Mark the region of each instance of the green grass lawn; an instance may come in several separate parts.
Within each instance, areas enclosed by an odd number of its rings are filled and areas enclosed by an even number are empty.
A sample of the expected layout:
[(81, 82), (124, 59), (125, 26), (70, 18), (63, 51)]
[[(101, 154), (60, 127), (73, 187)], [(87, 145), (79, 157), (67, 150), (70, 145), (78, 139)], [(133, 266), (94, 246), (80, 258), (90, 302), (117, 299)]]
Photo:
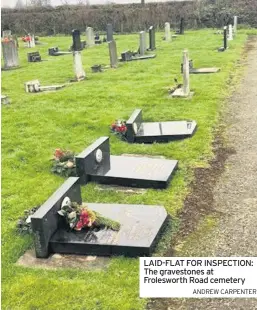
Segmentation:
[[(52, 93), (26, 94), (24, 88), (24, 82), (38, 78), (42, 85), (61, 84), (74, 77), (72, 56), (47, 57), (47, 49), (55, 45), (66, 51), (71, 43), (71, 37), (41, 38), (42, 42), (48, 43), (32, 50), (40, 50), (42, 58), (50, 60), (39, 63), (27, 63), (26, 56), (30, 50), (21, 45), (19, 51), (21, 68), (2, 73), (2, 93), (10, 97), (11, 105), (2, 107), (2, 309), (75, 309), (137, 310), (143, 309), (147, 301), (139, 298), (139, 260), (120, 257), (112, 258), (107, 271), (91, 271), (75, 269), (53, 271), (19, 267), (14, 264), (22, 254), (33, 245), (31, 236), (22, 237), (17, 234), (15, 226), (18, 219), (25, 210), (43, 203), (65, 180), (50, 173), (50, 158), (57, 147), (73, 150), (77, 154), (100, 137), (109, 135), (109, 125), (116, 119), (127, 119), (135, 108), (142, 108), (145, 121), (160, 121), (192, 119), (197, 121), (199, 128), (193, 138), (166, 144), (140, 145), (123, 143), (114, 136), (110, 137), (111, 153), (116, 155), (126, 153), (136, 154), (161, 155), (169, 159), (179, 159), (179, 169), (167, 190), (147, 190), (145, 194), (128, 194), (111, 191), (99, 191), (93, 183), (82, 189), (83, 200), (90, 202), (137, 203), (143, 204), (164, 205), (173, 218), (173, 226), (168, 228), (154, 254), (160, 256), (165, 252), (178, 222), (175, 214), (182, 208), (184, 198), (189, 190), (188, 186), (192, 178), (194, 167), (206, 166), (209, 159), (213, 156), (211, 144), (221, 109), (229, 92), (229, 76), (236, 71), (238, 60), (247, 37), (247, 32), (242, 30), (226, 52), (218, 53), (216, 49), (222, 45), (223, 35), (214, 35), (214, 30), (187, 31), (185, 35), (177, 37), (171, 44), (161, 40), (163, 33), (157, 33), (157, 55), (155, 59), (120, 64), (119, 69), (109, 69), (102, 73), (91, 73), (91, 65), (96, 64), (109, 64), (109, 55), (106, 43), (83, 51), (83, 63), (88, 79)], [(174, 85), (175, 76), (182, 81), (180, 66), (183, 48), (188, 48), (195, 67), (221, 67), (221, 72), (217, 74), (190, 76), (191, 89), (195, 92), (193, 100), (177, 99), (169, 99), (165, 87)], [(137, 50), (139, 35), (116, 36), (117, 42), (118, 54), (127, 49)]]

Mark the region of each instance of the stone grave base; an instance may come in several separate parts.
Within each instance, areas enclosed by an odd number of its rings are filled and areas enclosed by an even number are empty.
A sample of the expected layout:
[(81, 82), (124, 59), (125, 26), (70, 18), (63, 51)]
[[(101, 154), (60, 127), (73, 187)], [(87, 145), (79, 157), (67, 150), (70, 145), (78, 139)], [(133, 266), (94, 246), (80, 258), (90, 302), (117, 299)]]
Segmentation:
[[(129, 61), (142, 60), (155, 58), (157, 56), (154, 54), (150, 55), (146, 55), (138, 56), (140, 55), (136, 56), (132, 56), (129, 60), (126, 61)], [(125, 61), (121, 59), (123, 58), (119, 58), (120, 63), (121, 62), (123, 62)]]
[(34, 249), (30, 249), (23, 254), (16, 263), (16, 265), (32, 268), (52, 269), (54, 270), (64, 268), (77, 268), (87, 270), (103, 270), (107, 269), (110, 262), (110, 257), (90, 256), (75, 255), (61, 254), (56, 253), (51, 255), (47, 258), (36, 258)]
[(205, 74), (216, 73), (220, 71), (220, 68), (216, 68), (215, 67), (211, 68), (204, 68), (194, 69), (190, 69), (190, 74)]
[(169, 95), (169, 98), (192, 98), (192, 97), (194, 94), (194, 92), (191, 92), (187, 95), (184, 93), (182, 88), (177, 88), (179, 89), (176, 89), (173, 93)]

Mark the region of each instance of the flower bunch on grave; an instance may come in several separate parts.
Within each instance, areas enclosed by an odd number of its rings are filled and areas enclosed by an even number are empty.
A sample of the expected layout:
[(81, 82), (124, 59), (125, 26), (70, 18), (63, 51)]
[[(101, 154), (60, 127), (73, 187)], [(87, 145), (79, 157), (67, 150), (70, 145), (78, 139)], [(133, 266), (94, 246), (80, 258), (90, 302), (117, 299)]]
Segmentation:
[(22, 36), (22, 41), (25, 42), (27, 42), (32, 41), (32, 40), (31, 36), (27, 35), (23, 37)]
[(62, 176), (68, 177), (72, 176), (76, 176), (75, 156), (76, 155), (72, 152), (67, 150), (57, 149), (56, 149), (54, 154), (54, 158), (52, 159), (53, 163), (53, 165), (51, 171)]
[(30, 210), (25, 210), (24, 212), (24, 216), (20, 218), (19, 219), (16, 226), (17, 226), (17, 229), (18, 233), (23, 234), (30, 234), (32, 233), (31, 222), (31, 217), (37, 210), (40, 206), (36, 206)]
[(108, 218), (104, 217), (97, 212), (91, 210), (85, 205), (80, 205), (77, 203), (70, 200), (68, 196), (63, 200), (61, 208), (58, 212), (59, 215), (64, 217), (67, 223), (72, 230), (80, 231), (85, 228), (108, 228), (117, 231), (120, 229), (120, 224), (117, 222)]
[(126, 122), (123, 120), (116, 120), (111, 126), (110, 128), (112, 133), (113, 133), (119, 136), (122, 140), (126, 140), (126, 136), (127, 130)]

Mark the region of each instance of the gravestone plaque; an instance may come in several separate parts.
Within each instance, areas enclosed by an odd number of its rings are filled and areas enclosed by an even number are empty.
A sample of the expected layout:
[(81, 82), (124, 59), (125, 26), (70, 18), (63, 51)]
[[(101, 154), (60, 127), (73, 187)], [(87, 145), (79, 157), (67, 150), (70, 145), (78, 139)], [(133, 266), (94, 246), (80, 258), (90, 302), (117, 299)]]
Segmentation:
[(118, 62), (117, 49), (115, 40), (110, 41), (112, 42), (108, 42), (109, 52), (110, 60), (110, 64), (111, 68), (117, 68), (118, 66)]
[(167, 21), (165, 24), (165, 41), (170, 42), (171, 40), (170, 25), (169, 21), (168, 23)]
[(195, 121), (179, 121), (157, 122), (143, 122), (141, 109), (136, 109), (126, 123), (127, 129), (127, 141), (131, 143), (147, 143), (162, 142), (166, 142), (192, 137), (198, 127)]
[(151, 26), (149, 29), (149, 50), (154, 50), (156, 49), (155, 42), (155, 30), (154, 26)]
[(18, 49), (17, 47), (16, 40), (6, 38), (2, 40), (2, 51), (4, 63), (4, 65), (3, 69), (6, 70), (14, 69), (18, 67), (19, 67)]
[(82, 182), (92, 181), (97, 183), (136, 187), (151, 188), (166, 188), (168, 185), (177, 167), (178, 162), (174, 160), (159, 159), (133, 156), (110, 156), (109, 137), (102, 137), (76, 157), (77, 174), (81, 177)]
[(88, 208), (99, 213), (104, 216), (120, 223), (121, 226), (119, 231), (114, 231), (110, 229), (101, 229), (97, 228), (78, 231), (73, 231), (68, 229), (62, 217), (58, 215), (62, 202), (65, 197), (69, 197), (72, 202), (82, 203), (80, 187), (78, 178), (71, 177), (41, 206), (31, 218), (32, 227), (34, 235), (34, 241), (36, 252), (36, 256), (40, 258), (47, 258), (51, 252), (55, 253), (108, 256), (113, 255), (123, 255), (132, 257), (151, 255), (163, 229), (168, 219), (167, 211), (161, 206), (115, 204), (85, 203)]
[(113, 41), (113, 29), (112, 24), (107, 24), (107, 42), (109, 42)]
[(27, 53), (27, 56), (28, 62), (39, 62), (41, 61), (41, 57), (39, 53), (40, 52), (30, 52), (32, 53)]
[(95, 45), (95, 42), (93, 28), (91, 27), (87, 27), (86, 30), (86, 38), (87, 46), (90, 47)]

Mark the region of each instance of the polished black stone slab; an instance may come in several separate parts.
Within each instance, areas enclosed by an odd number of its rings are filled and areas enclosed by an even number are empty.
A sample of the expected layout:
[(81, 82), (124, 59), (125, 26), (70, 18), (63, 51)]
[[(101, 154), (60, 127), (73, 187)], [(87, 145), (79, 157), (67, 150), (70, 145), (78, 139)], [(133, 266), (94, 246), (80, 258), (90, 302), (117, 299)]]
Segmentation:
[(133, 257), (138, 256), (149, 256), (151, 255), (168, 218), (166, 210), (161, 206), (136, 205), (116, 204), (105, 204), (85, 203), (89, 208), (100, 213), (104, 216), (119, 222), (121, 225), (120, 231), (114, 231), (110, 229), (103, 229), (83, 230), (79, 232), (71, 232), (64, 228), (58, 229), (51, 238), (49, 246), (52, 252), (67, 254), (98, 255), (100, 256), (121, 255)]
[[(178, 160), (171, 160), (151, 158), (139, 156), (110, 156), (109, 137), (102, 137), (76, 157), (77, 174), (81, 179), (81, 183), (92, 181), (98, 183), (124, 186), (148, 188), (166, 188), (168, 185), (178, 165)], [(96, 162), (96, 157), (99, 150), (102, 155), (102, 162)]]
[(79, 232), (71, 231), (61, 216), (57, 212), (61, 209), (61, 205), (65, 197), (69, 197), (74, 202), (82, 203), (79, 178), (75, 177), (70, 177), (64, 183), (35, 213), (31, 218), (32, 227), (34, 238), (36, 257), (41, 258), (47, 258), (50, 253), (80, 254), (89, 255), (114, 255), (137, 256), (151, 255), (168, 218), (167, 212), (163, 206), (134, 205), (116, 204), (86, 203), (89, 208), (100, 213), (104, 216), (119, 222), (121, 225), (120, 231), (113, 231), (109, 229), (93, 229), (83, 230)]
[(37, 52), (33, 52), (27, 53), (27, 58), (28, 62), (41, 62), (41, 57), (38, 51)]
[(158, 122), (143, 122), (141, 109), (136, 109), (126, 123), (127, 127), (127, 141), (131, 143), (143, 143), (166, 142), (187, 138), (192, 136), (195, 132), (197, 128), (197, 125), (195, 121), (180, 121)]
[(73, 41), (72, 48), (73, 51), (81, 51), (83, 49), (82, 46), (80, 35), (80, 31), (78, 29), (74, 29), (73, 31), (72, 29), (72, 37)]

